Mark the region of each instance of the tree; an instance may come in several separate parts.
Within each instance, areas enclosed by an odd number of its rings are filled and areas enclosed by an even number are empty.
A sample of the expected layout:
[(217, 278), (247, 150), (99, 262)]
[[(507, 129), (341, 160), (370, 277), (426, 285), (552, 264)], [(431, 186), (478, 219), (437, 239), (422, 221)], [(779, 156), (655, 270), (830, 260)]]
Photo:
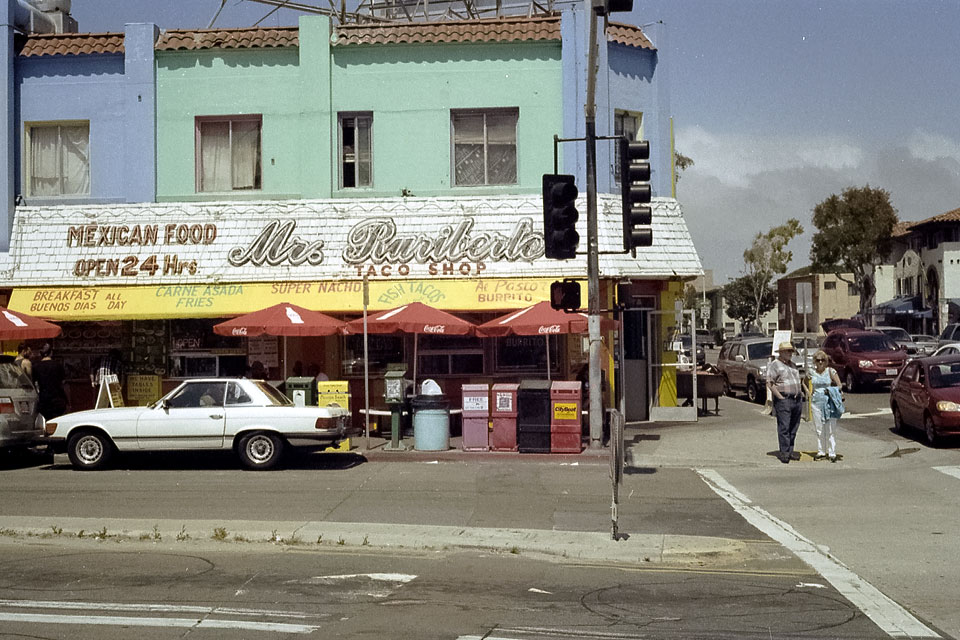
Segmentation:
[(777, 288), (771, 283), (762, 284), (757, 281), (757, 276), (748, 274), (735, 279), (724, 286), (722, 290), (728, 316), (740, 321), (744, 329), (754, 326), (762, 315), (774, 308), (777, 302)]
[(678, 183), (681, 177), (681, 172), (684, 171), (695, 164), (693, 159), (683, 154), (679, 151), (675, 149), (675, 165), (677, 170), (676, 172), (675, 179)]
[[(750, 247), (743, 254), (745, 266), (745, 279), (737, 287), (749, 287), (749, 298), (753, 301), (754, 310), (747, 315), (755, 320), (775, 306), (777, 293), (773, 281), (776, 276), (784, 274), (793, 256), (792, 252), (787, 249), (787, 245), (795, 237), (803, 233), (803, 228), (797, 219), (790, 218), (785, 224), (774, 227), (765, 233), (757, 233)], [(770, 298), (771, 289), (773, 291), (771, 303)], [(735, 316), (727, 312), (731, 317)]]
[(853, 284), (858, 288), (860, 296), (859, 307), (861, 315), (865, 313), (875, 292), (873, 280), (876, 263), (890, 252), (892, 244), (892, 231), (898, 221), (897, 212), (890, 202), (890, 194), (885, 190), (867, 186), (860, 188), (851, 187), (844, 190), (841, 196), (832, 195), (815, 207), (813, 213), (813, 224), (818, 229), (813, 237), (810, 257), (813, 268), (816, 272), (834, 273), (842, 280), (851, 283), (843, 274), (853, 273)]

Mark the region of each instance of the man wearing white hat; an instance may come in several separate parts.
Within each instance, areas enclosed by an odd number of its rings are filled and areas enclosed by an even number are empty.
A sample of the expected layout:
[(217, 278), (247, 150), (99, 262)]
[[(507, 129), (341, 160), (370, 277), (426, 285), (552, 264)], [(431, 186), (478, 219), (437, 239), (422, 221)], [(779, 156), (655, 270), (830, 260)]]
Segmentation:
[(788, 463), (791, 459), (799, 460), (799, 453), (794, 452), (794, 444), (801, 417), (802, 401), (802, 386), (800, 372), (791, 359), (795, 348), (788, 340), (778, 345), (778, 357), (767, 366), (766, 380), (768, 392), (773, 399), (773, 412), (777, 420), (779, 449), (777, 457), (783, 463)]

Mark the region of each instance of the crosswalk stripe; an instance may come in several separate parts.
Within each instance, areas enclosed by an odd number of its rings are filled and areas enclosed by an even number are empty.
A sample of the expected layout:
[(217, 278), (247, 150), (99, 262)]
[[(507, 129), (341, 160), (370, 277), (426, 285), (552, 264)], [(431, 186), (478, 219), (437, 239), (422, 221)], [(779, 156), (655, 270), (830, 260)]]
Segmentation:
[(960, 479), (960, 466), (935, 466), (934, 469), (943, 473)]
[(0, 621), (27, 623), (88, 625), (146, 627), (199, 628), (228, 629), (286, 633), (308, 634), (320, 629), (316, 626), (281, 623), (257, 622), (240, 620), (167, 618), (120, 616), (14, 613), (0, 612)]

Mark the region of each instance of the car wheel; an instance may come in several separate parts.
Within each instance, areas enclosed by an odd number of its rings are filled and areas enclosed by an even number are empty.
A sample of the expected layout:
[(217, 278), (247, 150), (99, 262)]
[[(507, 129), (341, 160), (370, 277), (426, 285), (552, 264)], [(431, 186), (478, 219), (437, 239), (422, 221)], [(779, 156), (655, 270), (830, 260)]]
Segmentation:
[(79, 470), (98, 470), (104, 468), (112, 456), (113, 452), (113, 444), (105, 434), (94, 431), (87, 431), (71, 435), (68, 441), (67, 453), (72, 465)]
[(899, 406), (895, 405), (893, 408), (894, 430), (898, 433), (902, 435), (906, 434), (907, 428), (903, 421), (901, 412)]
[(924, 419), (924, 432), (927, 444), (932, 447), (936, 447), (940, 441), (930, 414), (925, 414)]
[(723, 374), (722, 378), (723, 390), (723, 394), (727, 396), (734, 397), (735, 393), (732, 387), (731, 387), (727, 376)]
[(747, 387), (747, 397), (750, 402), (757, 403), (763, 403), (763, 397), (759, 387), (755, 379), (752, 378), (748, 380)]
[(852, 393), (860, 389), (857, 383), (856, 378), (852, 370), (848, 370), (845, 375), (844, 382), (845, 382), (846, 390)]
[(255, 432), (245, 435), (240, 441), (238, 447), (238, 454), (242, 463), (247, 469), (256, 470), (268, 470), (277, 466), (283, 451), (283, 442), (277, 435), (263, 432)]

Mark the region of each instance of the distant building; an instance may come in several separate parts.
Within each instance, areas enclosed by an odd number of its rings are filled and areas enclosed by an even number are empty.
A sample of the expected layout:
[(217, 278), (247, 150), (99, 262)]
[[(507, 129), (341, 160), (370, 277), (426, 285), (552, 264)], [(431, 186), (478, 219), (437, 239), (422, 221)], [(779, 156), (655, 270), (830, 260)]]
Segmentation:
[[(842, 278), (832, 273), (813, 273), (810, 267), (803, 267), (777, 280), (778, 298), (777, 320), (779, 329), (789, 329), (799, 333), (822, 333), (820, 323), (826, 320), (838, 318), (850, 318), (859, 312), (859, 290), (853, 283), (853, 273), (841, 274)], [(804, 314), (798, 307), (797, 285), (801, 283), (811, 284), (812, 307), (810, 313)]]

